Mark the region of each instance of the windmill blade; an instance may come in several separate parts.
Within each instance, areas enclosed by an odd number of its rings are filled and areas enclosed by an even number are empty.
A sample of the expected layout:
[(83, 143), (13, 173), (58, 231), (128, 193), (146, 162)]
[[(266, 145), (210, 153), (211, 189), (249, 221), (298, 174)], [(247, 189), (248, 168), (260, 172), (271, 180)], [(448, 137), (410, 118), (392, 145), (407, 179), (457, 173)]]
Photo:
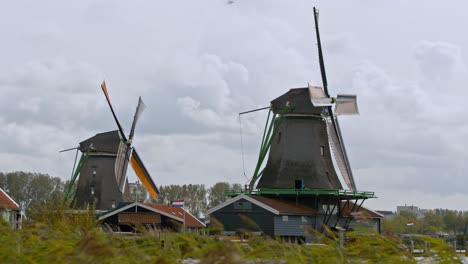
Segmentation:
[(136, 124), (141, 114), (144, 110), (146, 107), (146, 106), (142, 100), (140, 95), (138, 103), (134, 117), (130, 133), (129, 138), (129, 140), (132, 140), (133, 137)]
[(336, 115), (357, 115), (359, 114), (357, 102), (357, 96), (355, 95), (342, 95), (338, 94), (336, 101), (335, 112)]
[(332, 104), (332, 99), (326, 96), (322, 87), (314, 86), (310, 86), (310, 84), (308, 88), (309, 90), (309, 95), (311, 102), (314, 107), (318, 107), (331, 106)]
[(330, 97), (328, 90), (328, 85), (325, 68), (321, 43), (319, 30), (318, 23), (318, 11), (315, 7), (313, 8), (314, 12), (314, 17), (316, 33), (317, 42), (319, 59), (320, 68), (323, 86), (326, 97)]
[(133, 149), (133, 153), (131, 157), (130, 162), (136, 174), (149, 193), (153, 199), (157, 198), (159, 191), (152, 179), (149, 173), (143, 163), (139, 155), (136, 150), (137, 149)]
[[(337, 119), (336, 119), (331, 106), (327, 106), (328, 112), (330, 115), (331, 124), (327, 121), (328, 135), (329, 137), (336, 155), (335, 155), (339, 168), (346, 183), (348, 187), (352, 190), (356, 190), (354, 179), (352, 173), (347, 155), (342, 138), (341, 133)], [(314, 18), (319, 58), (320, 68), (322, 80), (324, 91), (325, 96), (330, 97), (328, 90), (328, 85), (325, 68), (318, 24), (318, 11), (314, 6)]]
[(332, 117), (326, 122), (327, 126), (328, 134), (330, 144), (335, 157), (336, 162), (344, 180), (346, 184), (350, 190), (356, 190), (356, 186), (346, 151), (339, 126), (338, 120), (336, 118), (335, 122), (332, 122)]
[(122, 127), (119, 121), (118, 120), (111, 103), (110, 98), (108, 94), (107, 88), (104, 80), (101, 85), (102, 90), (105, 96), (112, 113), (114, 119), (117, 125), (120, 132), (121, 136), (124, 140), (125, 141), (127, 141), (127, 139), (125, 135)]
[(120, 192), (125, 192), (125, 187), (127, 183), (127, 173), (128, 163), (132, 156), (132, 149), (131, 145), (134, 134), (136, 123), (146, 106), (139, 96), (139, 101), (136, 110), (129, 137), (125, 142), (120, 141), (119, 149), (117, 154), (115, 168), (115, 172), (116, 180), (118, 184)]
[(122, 141), (120, 141), (115, 163), (115, 175), (116, 183), (117, 183), (119, 187), (119, 191), (123, 193), (125, 191), (125, 187), (127, 182), (127, 178), (126, 174), (128, 166), (129, 158), (131, 154), (132, 149), (130, 145)]
[(352, 172), (350, 163), (348, 157), (344, 142), (339, 124), (338, 118), (335, 118), (335, 123), (336, 129), (340, 143), (341, 148), (344, 158), (346, 166), (351, 184), (352, 187), (351, 190), (356, 190), (356, 186)]

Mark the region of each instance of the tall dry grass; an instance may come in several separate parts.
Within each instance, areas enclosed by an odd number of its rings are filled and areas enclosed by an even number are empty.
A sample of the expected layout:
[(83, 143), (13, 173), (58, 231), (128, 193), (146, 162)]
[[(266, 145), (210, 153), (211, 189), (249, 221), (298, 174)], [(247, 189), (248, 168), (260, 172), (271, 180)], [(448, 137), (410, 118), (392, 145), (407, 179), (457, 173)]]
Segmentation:
[[(347, 239), (344, 247), (340, 247), (338, 237), (329, 230), (325, 236), (312, 230), (309, 232), (315, 237), (316, 243), (308, 244), (284, 243), (279, 239), (260, 237), (251, 235), (247, 242), (233, 242), (217, 237), (203, 236), (192, 233), (182, 234), (141, 229), (139, 236), (123, 236), (107, 232), (96, 220), (95, 216), (90, 213), (78, 214), (66, 213), (66, 207), (54, 206), (46, 206), (33, 211), (30, 218), (26, 220), (22, 230), (13, 230), (5, 223), (0, 223), (0, 263), (184, 263), (220, 263), (224, 264), (239, 263), (415, 263), (413, 256), (401, 245), (400, 241), (375, 234), (351, 232), (347, 234)], [(430, 242), (432, 251), (428, 251), (424, 256), (429, 257), (436, 263), (461, 263), (452, 248), (442, 241), (424, 236), (422, 239)]]

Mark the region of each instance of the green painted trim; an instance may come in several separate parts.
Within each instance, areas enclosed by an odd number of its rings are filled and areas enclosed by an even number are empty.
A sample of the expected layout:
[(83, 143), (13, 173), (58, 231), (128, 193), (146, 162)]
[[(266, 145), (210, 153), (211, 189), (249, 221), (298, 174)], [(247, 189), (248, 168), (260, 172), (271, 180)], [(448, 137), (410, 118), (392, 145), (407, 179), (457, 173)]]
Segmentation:
[(64, 198), (64, 202), (65, 202), (74, 196), (73, 187), (75, 185), (76, 181), (78, 178), (82, 167), (86, 161), (90, 153), (90, 152), (96, 150), (92, 147), (90, 147), (86, 152), (82, 153), (81, 157), (70, 181), (66, 189), (65, 197)]
[[(277, 132), (282, 121), (284, 117), (288, 110), (294, 109), (295, 107), (285, 106), (277, 118), (276, 114), (273, 115), (270, 122), (268, 122), (268, 117), (266, 122), (265, 129), (263, 134), (262, 143), (260, 149), (259, 156), (255, 170), (251, 180), (249, 184), (249, 190), (253, 192), (253, 188), (256, 181), (261, 177), (260, 168), (263, 163), (270, 148), (274, 137)], [(268, 116), (269, 117), (272, 110), (270, 109)], [(268, 125), (268, 131), (266, 129)]]
[(374, 192), (362, 191), (336, 190), (338, 189), (331, 190), (325, 189), (257, 189), (252, 191), (246, 190), (248, 191), (241, 191), (229, 190), (225, 192), (225, 195), (231, 197), (236, 196), (242, 194), (265, 195), (306, 195), (337, 196), (345, 198), (365, 199), (370, 198), (377, 198)]

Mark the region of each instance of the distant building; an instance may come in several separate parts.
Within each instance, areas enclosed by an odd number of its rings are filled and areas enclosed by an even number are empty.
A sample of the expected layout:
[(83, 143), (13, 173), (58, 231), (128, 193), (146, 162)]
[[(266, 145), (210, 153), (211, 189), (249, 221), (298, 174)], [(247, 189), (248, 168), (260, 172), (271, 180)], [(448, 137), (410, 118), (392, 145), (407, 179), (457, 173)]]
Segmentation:
[(413, 205), (409, 206), (407, 206), (406, 204), (403, 206), (397, 206), (397, 215), (404, 211), (404, 212), (408, 212), (416, 214), (417, 218), (419, 219), (423, 218), (425, 213), (429, 211), (428, 209), (421, 209), (418, 207)]
[(21, 229), (22, 219), (22, 215), (21, 210), (19, 206), (4, 190), (0, 188), (0, 215), (1, 219), (2, 219), (11, 225), (13, 229)]
[(103, 224), (109, 227), (116, 232), (132, 232), (135, 230), (135, 226), (141, 225), (148, 228), (159, 230), (170, 230), (179, 232), (186, 231), (199, 231), (206, 227), (204, 223), (199, 220), (194, 216), (182, 208), (174, 207), (169, 205), (155, 204), (151, 204), (136, 202), (131, 203), (122, 203), (115, 209), (107, 212), (99, 217), (97, 218), (103, 222)]

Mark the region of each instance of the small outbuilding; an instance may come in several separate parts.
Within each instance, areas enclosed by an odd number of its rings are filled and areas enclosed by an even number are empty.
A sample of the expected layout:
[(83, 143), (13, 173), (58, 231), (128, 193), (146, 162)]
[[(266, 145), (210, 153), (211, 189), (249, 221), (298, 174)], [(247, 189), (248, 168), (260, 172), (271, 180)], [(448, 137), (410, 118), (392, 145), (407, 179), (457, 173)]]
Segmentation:
[(351, 202), (347, 203), (342, 203), (342, 210), (344, 215), (346, 219), (349, 218), (350, 224), (350, 228), (357, 230), (363, 230), (367, 229), (381, 234), (381, 220), (383, 219), (384, 215), (378, 212), (362, 206), (361, 205), (357, 211), (352, 211), (352, 208), (358, 206), (354, 203)]
[(131, 203), (122, 203), (115, 209), (107, 212), (98, 217), (98, 220), (103, 221), (103, 225), (110, 227), (115, 232), (134, 232), (136, 226), (144, 226), (145, 228), (159, 230), (169, 230), (178, 232), (187, 231), (198, 231), (206, 227), (204, 223), (182, 208), (175, 207), (168, 205), (135, 202)]
[(21, 229), (22, 221), (22, 215), (20, 207), (4, 190), (0, 188), (0, 213), (1, 219), (2, 219), (11, 225), (13, 229)]

